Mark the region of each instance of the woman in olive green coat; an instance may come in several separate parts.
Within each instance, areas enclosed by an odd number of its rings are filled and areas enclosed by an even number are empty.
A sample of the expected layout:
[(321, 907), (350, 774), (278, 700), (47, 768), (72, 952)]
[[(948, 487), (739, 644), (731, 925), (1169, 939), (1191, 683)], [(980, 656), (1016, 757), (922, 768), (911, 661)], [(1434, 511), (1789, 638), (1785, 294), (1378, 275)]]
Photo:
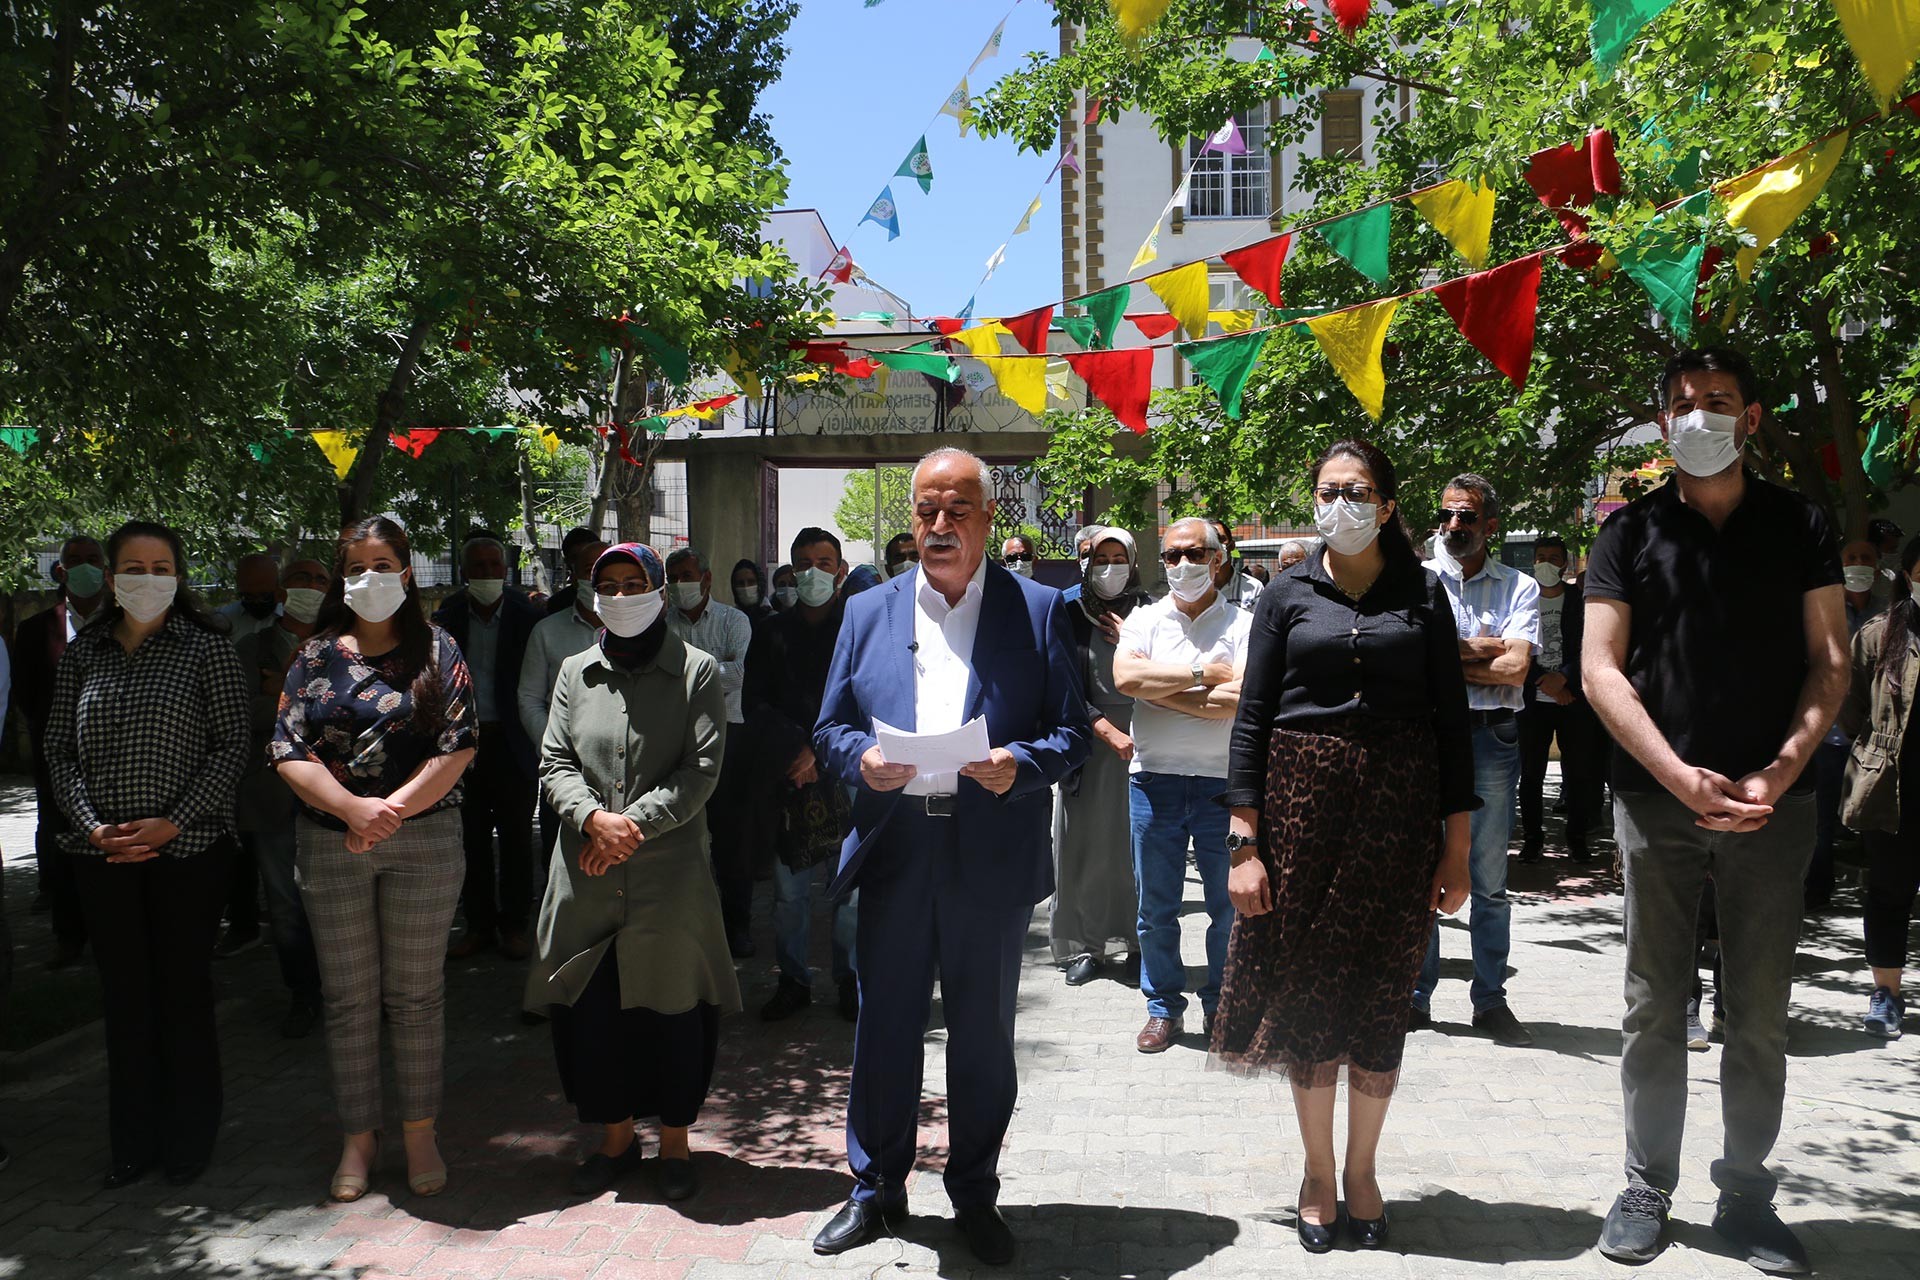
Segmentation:
[(597, 613), (605, 627), (596, 646), (565, 661), (556, 682), (540, 765), (543, 794), (560, 819), (560, 832), (540, 915), (525, 1007), (550, 1016), (562, 1083), (582, 1122), (604, 1126), (603, 1143), (574, 1173), (575, 1193), (596, 1195), (641, 1161), (635, 1118), (661, 1118), (661, 1187), (669, 1199), (684, 1199), (695, 1191), (687, 1132), (706, 1096), (716, 1056), (719, 1013), (739, 1010), (740, 999), (709, 861), (704, 808), (718, 777), (727, 723), (717, 663), (668, 633), (662, 605), (665, 574), (656, 553), (641, 544), (622, 544), (604, 553), (592, 571)]

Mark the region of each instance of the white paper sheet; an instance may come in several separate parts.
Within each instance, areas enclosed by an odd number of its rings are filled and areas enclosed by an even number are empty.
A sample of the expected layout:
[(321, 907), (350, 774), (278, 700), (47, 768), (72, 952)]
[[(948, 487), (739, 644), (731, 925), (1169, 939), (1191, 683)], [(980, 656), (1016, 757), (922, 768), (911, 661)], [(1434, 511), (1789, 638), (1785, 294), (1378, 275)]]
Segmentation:
[(874, 730), (878, 744), (887, 763), (913, 765), (921, 775), (956, 772), (966, 765), (987, 760), (992, 755), (985, 718), (977, 716), (955, 730), (942, 733), (918, 733), (900, 730), (875, 719)]

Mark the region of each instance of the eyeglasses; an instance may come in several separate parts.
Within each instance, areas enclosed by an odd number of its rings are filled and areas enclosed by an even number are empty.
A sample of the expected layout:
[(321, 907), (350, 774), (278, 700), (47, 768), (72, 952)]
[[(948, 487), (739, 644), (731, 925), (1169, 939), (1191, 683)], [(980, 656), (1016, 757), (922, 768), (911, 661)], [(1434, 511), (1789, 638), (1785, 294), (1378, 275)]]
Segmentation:
[(916, 550), (909, 550), (900, 554), (893, 563), (906, 562), (911, 562), (918, 563), (920, 560), (920, 553)]
[(594, 584), (594, 594), (605, 597), (624, 597), (648, 594), (651, 589), (643, 578), (617, 583), (608, 583), (603, 588), (601, 584)]
[(1441, 525), (1445, 525), (1456, 522), (1464, 527), (1471, 527), (1478, 523), (1481, 514), (1473, 509), (1457, 508), (1442, 508), (1439, 513)]
[(1183, 560), (1190, 564), (1204, 564), (1213, 552), (1205, 547), (1191, 547), (1182, 549), (1169, 549), (1162, 552), (1160, 558), (1164, 564), (1170, 567), (1178, 564)]
[(1372, 502), (1375, 491), (1372, 485), (1364, 483), (1351, 483), (1343, 485), (1328, 484), (1317, 487), (1314, 491), (1314, 497), (1320, 504), (1329, 505), (1342, 498), (1358, 503)]
[(1003, 563), (1009, 565), (1020, 563), (1032, 563), (1036, 558), (1032, 553), (1019, 552), (1007, 554), (1003, 557)]

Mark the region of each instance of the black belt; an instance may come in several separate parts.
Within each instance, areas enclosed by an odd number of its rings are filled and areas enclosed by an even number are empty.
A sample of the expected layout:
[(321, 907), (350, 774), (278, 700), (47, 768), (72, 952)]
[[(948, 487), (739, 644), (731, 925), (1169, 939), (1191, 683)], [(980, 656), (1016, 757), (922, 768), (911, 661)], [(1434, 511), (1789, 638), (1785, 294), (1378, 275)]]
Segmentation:
[(901, 801), (910, 813), (938, 818), (952, 818), (956, 811), (957, 796), (950, 794), (942, 795), (904, 795)]
[(1475, 727), (1488, 727), (1503, 723), (1515, 717), (1517, 713), (1513, 709), (1500, 708), (1489, 710), (1470, 710), (1470, 726)]

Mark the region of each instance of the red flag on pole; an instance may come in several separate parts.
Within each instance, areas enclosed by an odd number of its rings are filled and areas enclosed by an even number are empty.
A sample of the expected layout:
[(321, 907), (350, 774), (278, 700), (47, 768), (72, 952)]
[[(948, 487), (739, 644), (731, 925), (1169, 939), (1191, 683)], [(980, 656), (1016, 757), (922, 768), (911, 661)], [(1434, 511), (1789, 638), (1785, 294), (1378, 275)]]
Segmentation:
[(1151, 390), (1152, 349), (1142, 347), (1120, 350), (1065, 353), (1065, 357), (1075, 373), (1085, 381), (1089, 394), (1111, 410), (1119, 422), (1139, 435), (1148, 432), (1146, 412)]
[(1463, 336), (1518, 387), (1524, 390), (1534, 347), (1542, 257), (1536, 254), (1440, 286), (1435, 292)]
[(1292, 235), (1288, 233), (1249, 246), (1222, 254), (1222, 260), (1237, 273), (1244, 283), (1262, 294), (1271, 306), (1282, 306), (1281, 289), (1282, 268), (1290, 250)]
[(1050, 305), (1017, 316), (1002, 318), (1000, 322), (1029, 354), (1046, 354), (1047, 334), (1054, 308)]

